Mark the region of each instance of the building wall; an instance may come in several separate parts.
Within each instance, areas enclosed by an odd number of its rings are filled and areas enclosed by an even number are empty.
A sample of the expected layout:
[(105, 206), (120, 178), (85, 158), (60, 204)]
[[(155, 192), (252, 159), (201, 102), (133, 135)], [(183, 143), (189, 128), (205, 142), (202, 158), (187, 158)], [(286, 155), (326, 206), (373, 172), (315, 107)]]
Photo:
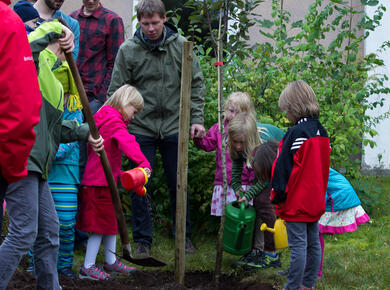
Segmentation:
[[(377, 169), (386, 173), (390, 173), (390, 136), (389, 132), (390, 124), (390, 118), (379, 123), (375, 130), (379, 133), (374, 139), (378, 145), (374, 148), (370, 148), (369, 146), (364, 147), (365, 153), (363, 157), (363, 167), (366, 169)], [(381, 26), (374, 31), (365, 42), (365, 54), (377, 52), (377, 50), (383, 42), (390, 39), (389, 35), (390, 19), (390, 3), (386, 0), (381, 0), (381, 2), (387, 9), (381, 21)], [(388, 50), (379, 54), (385, 63), (385, 68), (377, 69), (371, 73), (373, 74), (387, 74), (390, 78), (390, 51)], [(378, 96), (373, 96), (374, 99), (378, 99), (382, 97), (385, 97), (385, 106), (368, 113), (372, 116), (377, 116), (385, 112), (389, 112), (390, 104), (389, 96)], [(375, 13), (373, 7), (366, 7), (366, 13), (371, 16)], [(386, 81), (385, 85), (390, 88), (390, 81)]]

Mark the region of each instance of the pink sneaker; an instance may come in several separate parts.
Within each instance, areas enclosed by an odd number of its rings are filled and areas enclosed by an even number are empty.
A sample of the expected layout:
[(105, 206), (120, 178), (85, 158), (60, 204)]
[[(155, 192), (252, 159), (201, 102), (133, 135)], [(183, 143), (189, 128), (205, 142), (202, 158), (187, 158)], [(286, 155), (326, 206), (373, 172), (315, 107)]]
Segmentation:
[(86, 268), (83, 266), (80, 267), (80, 271), (79, 278), (81, 279), (100, 280), (109, 280), (113, 279), (111, 275), (107, 273), (103, 270), (99, 269), (96, 265), (94, 265), (89, 268)]
[(110, 265), (109, 266), (106, 262), (104, 265), (104, 270), (108, 272), (112, 272), (121, 273), (130, 274), (136, 271), (136, 268), (132, 267), (130, 267), (124, 264), (119, 260), (117, 259), (114, 264)]

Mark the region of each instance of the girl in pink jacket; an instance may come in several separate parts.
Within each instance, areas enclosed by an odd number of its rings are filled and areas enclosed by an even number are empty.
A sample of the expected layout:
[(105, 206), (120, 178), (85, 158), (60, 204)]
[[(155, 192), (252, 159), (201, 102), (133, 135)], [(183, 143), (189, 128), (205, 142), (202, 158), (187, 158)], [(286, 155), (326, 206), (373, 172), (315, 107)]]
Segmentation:
[[(223, 177), (221, 153), (222, 149), (220, 131), (219, 133), (218, 123), (215, 123), (209, 130), (204, 138), (194, 138), (193, 140), (195, 145), (199, 148), (207, 152), (216, 150), (216, 170), (214, 182), (214, 187), (211, 206), (211, 215), (218, 216), (222, 216), (222, 204), (223, 182)], [(237, 114), (241, 112), (248, 112), (255, 116), (255, 112), (253, 103), (249, 95), (243, 92), (235, 92), (230, 94), (225, 103), (224, 110), (224, 118), (225, 138), (223, 139), (226, 145), (227, 137), (227, 127), (231, 119)], [(227, 149), (225, 157), (226, 163), (227, 182), (228, 186), (227, 189), (226, 202), (227, 204), (236, 200), (236, 196), (231, 184), (231, 177), (232, 163)], [(253, 170), (245, 167), (242, 173), (242, 186), (244, 191), (247, 191), (250, 187), (251, 182), (254, 178)]]
[[(99, 156), (89, 147), (89, 155), (82, 181), (80, 210), (76, 227), (82, 231), (90, 233), (88, 241), (84, 264), (80, 269), (80, 279), (105, 280), (113, 278), (106, 272), (129, 273), (136, 269), (129, 267), (117, 260), (114, 254), (116, 249), (116, 237), (118, 230), (115, 212), (110, 193)], [(129, 121), (133, 119), (135, 114), (143, 109), (144, 102), (142, 97), (136, 89), (129, 85), (124, 85), (117, 90), (94, 116), (99, 132), (104, 140), (104, 146), (115, 180), (118, 180), (120, 173), (122, 152), (139, 167), (143, 167), (150, 177), (151, 172), (150, 165), (140, 149), (139, 145), (136, 141), (134, 136), (127, 132)], [(95, 265), (96, 257), (103, 238), (105, 253), (105, 263), (102, 270)]]

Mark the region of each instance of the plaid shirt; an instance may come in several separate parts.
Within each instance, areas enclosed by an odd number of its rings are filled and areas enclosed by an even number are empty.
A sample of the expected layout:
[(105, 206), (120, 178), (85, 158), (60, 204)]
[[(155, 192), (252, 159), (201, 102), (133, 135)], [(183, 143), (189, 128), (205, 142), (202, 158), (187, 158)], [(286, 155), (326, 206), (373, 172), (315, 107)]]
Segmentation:
[(100, 4), (99, 8), (90, 15), (85, 15), (83, 11), (84, 7), (71, 13), (71, 17), (75, 18), (79, 22), (80, 28), (79, 52), (77, 64), (85, 90), (90, 101), (97, 99), (103, 103), (106, 99), (106, 95), (109, 85), (116, 55), (120, 46), (124, 40), (124, 27), (122, 19), (112, 11), (105, 8)]

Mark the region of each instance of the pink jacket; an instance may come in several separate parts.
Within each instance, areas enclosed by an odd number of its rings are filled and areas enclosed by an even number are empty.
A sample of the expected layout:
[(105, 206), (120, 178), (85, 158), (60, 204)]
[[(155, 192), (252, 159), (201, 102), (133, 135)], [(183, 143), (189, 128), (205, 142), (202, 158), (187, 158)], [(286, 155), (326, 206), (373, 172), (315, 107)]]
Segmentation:
[[(120, 167), (121, 169), (122, 153), (123, 153), (130, 159), (140, 167), (146, 167), (151, 169), (150, 164), (141, 151), (139, 145), (136, 141), (134, 136), (128, 133), (126, 126), (130, 123), (124, 120), (120, 112), (112, 107), (105, 105), (94, 116), (94, 118), (100, 134), (104, 140), (104, 147), (116, 182), (121, 173)], [(100, 159), (92, 149), (90, 145), (88, 145), (88, 153), (89, 155), (85, 170), (81, 184), (88, 186), (108, 186)]]
[[(211, 151), (216, 150), (216, 170), (214, 184), (223, 185), (223, 179), (222, 164), (221, 155), (222, 147), (220, 135), (218, 127), (218, 123), (215, 123), (209, 130), (204, 138), (194, 138), (194, 144), (199, 148), (207, 152)], [(242, 185), (247, 185), (252, 184), (252, 180), (254, 179), (254, 173), (252, 169), (245, 167), (242, 173)], [(231, 180), (232, 162), (229, 155), (228, 151), (226, 146), (226, 165), (227, 181), (230, 186)], [(226, 145), (227, 135), (227, 128), (228, 122), (226, 119), (224, 124), (225, 128), (225, 136), (224, 140)]]

